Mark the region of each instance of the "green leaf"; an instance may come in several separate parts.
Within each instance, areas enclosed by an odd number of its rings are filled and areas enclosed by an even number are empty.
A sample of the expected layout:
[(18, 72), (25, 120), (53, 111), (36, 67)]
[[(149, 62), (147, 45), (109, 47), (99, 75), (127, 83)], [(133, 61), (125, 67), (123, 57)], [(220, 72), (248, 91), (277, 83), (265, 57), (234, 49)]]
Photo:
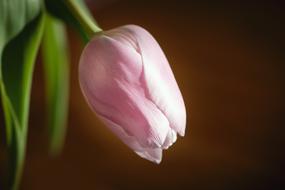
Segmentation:
[(34, 19), (36, 15), (40, 12), (41, 6), (41, 1), (37, 0), (1, 0), (0, 3), (0, 51), (2, 52), (3, 49), (6, 43), (14, 37), (23, 29), (25, 25), (33, 19)]
[(41, 7), (41, 1), (37, 0), (0, 0), (0, 58), (0, 80), (1, 96), (6, 125), (6, 140), (8, 145), (10, 145), (12, 140), (12, 117), (9, 109), (11, 103), (6, 93), (5, 86), (3, 82), (2, 69), (2, 60), (3, 50), (5, 46), (8, 42), (22, 31), (26, 24), (32, 20), (39, 14)]
[[(1, 0), (0, 3), (0, 78), (0, 87), (2, 104), (5, 117), (6, 139), (10, 153), (10, 181), (7, 185), (7, 189), (16, 189), (19, 181), (24, 160), (25, 150), (26, 129), (28, 114), (28, 109), (31, 75), (31, 70), (33, 65), (29, 63), (35, 58), (33, 51), (37, 49), (34, 45), (38, 35), (30, 39), (25, 37), (31, 37), (25, 31), (25, 34), (21, 34), (22, 38), (28, 40), (23, 40), (18, 44), (20, 37), (15, 38), (25, 27), (29, 23), (38, 15), (41, 9), (41, 0)], [(14, 81), (21, 78), (21, 81)], [(10, 57), (14, 58), (10, 62)], [(10, 72), (10, 70), (15, 70), (15, 72)], [(23, 73), (17, 73), (17, 71), (21, 71)], [(31, 34), (33, 32), (29, 29)], [(11, 42), (12, 38), (14, 42)]]
[(44, 66), (47, 100), (48, 123), (49, 129), (49, 135), (50, 139), (49, 144), (51, 154), (55, 155), (59, 153), (63, 145), (65, 135), (67, 119), (68, 107), (69, 93), (69, 70), (68, 49), (66, 36), (66, 32), (63, 23), (59, 20), (47, 14), (44, 33), (43, 42), (43, 51)]
[(4, 111), (9, 113), (9, 121), (12, 127), (11, 133), (12, 135), (10, 147), (10, 176), (7, 189), (17, 189), (18, 187), (22, 172), (24, 162), (26, 145), (26, 141), (28, 126), (29, 106), (30, 100), (31, 88), (34, 65), (42, 36), (44, 23), (44, 16), (41, 14), (34, 20), (24, 27), (24, 29), (6, 45), (2, 55), (2, 70), (1, 93), (3, 101), (7, 109)]

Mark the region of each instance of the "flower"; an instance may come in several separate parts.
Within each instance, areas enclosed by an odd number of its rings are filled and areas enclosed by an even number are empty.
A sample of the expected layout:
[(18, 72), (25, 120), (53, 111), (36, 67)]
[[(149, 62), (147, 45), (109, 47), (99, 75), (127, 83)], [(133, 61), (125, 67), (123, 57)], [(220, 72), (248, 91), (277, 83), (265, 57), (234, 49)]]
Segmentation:
[(184, 136), (186, 124), (186, 113), (183, 99), (169, 64), (164, 54), (159, 45), (149, 32), (139, 26), (131, 25), (126, 25), (103, 33), (94, 37), (87, 45), (84, 49), (80, 59), (79, 72), (79, 80), (82, 91), (89, 105), (97, 115), (120, 139), (140, 156), (156, 163), (160, 163), (162, 158), (162, 150), (166, 149), (176, 141), (177, 135)]

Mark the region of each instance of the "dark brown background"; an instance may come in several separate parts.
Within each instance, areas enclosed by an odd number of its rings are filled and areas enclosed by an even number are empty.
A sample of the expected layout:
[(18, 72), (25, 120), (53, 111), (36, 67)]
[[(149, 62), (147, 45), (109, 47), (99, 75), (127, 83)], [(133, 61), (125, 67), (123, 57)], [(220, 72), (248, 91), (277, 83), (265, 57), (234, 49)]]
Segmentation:
[[(27, 157), (21, 188), (23, 190), (54, 190), (67, 189), (71, 190), (88, 189), (100, 190), (153, 189), (281, 189), (285, 187), (284, 161), (285, 131), (285, 100), (284, 29), (284, 5), (274, 2), (265, 4), (257, 3), (223, 3), (175, 1), (155, 1), (101, 1), (94, 1), (91, 5), (96, 19), (105, 30), (125, 24), (138, 24), (149, 30), (162, 46), (168, 58), (185, 100), (188, 118), (185, 138), (179, 138), (176, 144), (164, 153), (164, 158), (159, 166), (138, 157), (102, 125), (88, 107), (80, 91), (77, 78), (78, 61), (83, 46), (77, 34), (69, 29), (72, 64), (71, 75), (71, 93), (69, 122), (66, 142), (62, 155), (58, 158), (49, 158), (47, 151), (47, 139), (44, 124), (45, 117), (43, 81), (40, 60), (36, 66), (31, 104), (30, 129)], [(1, 154), (0, 181), (4, 175), (3, 154)], [(3, 131), (3, 119), (1, 119), (1, 134)]]

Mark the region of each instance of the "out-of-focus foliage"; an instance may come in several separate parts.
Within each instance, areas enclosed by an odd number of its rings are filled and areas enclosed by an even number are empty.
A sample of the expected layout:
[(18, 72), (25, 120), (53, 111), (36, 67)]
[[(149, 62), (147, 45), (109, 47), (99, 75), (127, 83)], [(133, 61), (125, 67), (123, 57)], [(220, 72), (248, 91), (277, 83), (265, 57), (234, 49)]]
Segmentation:
[[(34, 64), (41, 37), (43, 25), (42, 16), (38, 16), (41, 10), (41, 1), (37, 0), (1, 0), (0, 5), (0, 84), (2, 105), (5, 117), (6, 141), (9, 148), (9, 152), (10, 172), (9, 181), (7, 185), (7, 189), (16, 189), (20, 178), (24, 160), (26, 141), (28, 117), (29, 109), (30, 93), (32, 77)], [(35, 20), (34, 20), (37, 16), (39, 17)]]
[(87, 42), (90, 36), (86, 27), (87, 25), (96, 26), (94, 21), (83, 0), (0, 0), (0, 88), (2, 104), (5, 120), (6, 143), (7, 143), (9, 158), (9, 177), (5, 189), (11, 189), (15, 190), (18, 188), (23, 168), (25, 156), (28, 127), (29, 107), (34, 66), (39, 47), (44, 35), (43, 48), (44, 68), (47, 98), (48, 120), (50, 139), (50, 151), (53, 155), (59, 153), (63, 144), (65, 134), (68, 108), (69, 80), (68, 50), (67, 45), (66, 34), (64, 28), (64, 23), (51, 16), (51, 14), (74, 26), (80, 33)]
[(11, 133), (12, 136), (9, 149), (10, 153), (10, 157), (9, 160), (11, 165), (10, 168), (10, 181), (8, 185), (8, 189), (16, 189), (18, 185), (21, 176), (25, 154), (28, 123), (29, 109), (30, 98), (32, 79), (35, 61), (43, 31), (44, 23), (44, 16), (41, 14), (32, 22), (27, 25), (21, 33), (8, 43), (3, 52), (2, 66), (3, 82), (5, 85), (5, 90), (2, 83), (2, 92), (3, 104), (6, 103), (8, 109), (3, 110), (10, 115), (12, 120), (10, 121)]
[[(0, 61), (0, 80), (2, 99), (3, 106), (5, 114), (6, 126), (6, 134), (7, 143), (10, 144), (12, 133), (12, 121), (11, 114), (8, 107), (12, 104), (9, 95), (6, 91), (5, 86), (5, 81), (3, 81), (2, 62), (2, 56), (5, 45), (14, 37), (21, 32), (27, 23), (28, 23), (38, 15), (40, 11), (41, 5), (40, 7), (41, 2), (37, 0), (1, 0), (0, 3)], [(18, 108), (10, 108), (15, 112), (15, 110)]]
[(36, 15), (40, 12), (41, 5), (41, 1), (37, 0), (1, 0), (0, 3), (0, 26), (1, 24), (0, 31), (0, 51), (1, 51), (6, 43), (14, 37), (23, 29), (25, 25), (33, 19), (34, 19)]
[(49, 131), (49, 138), (50, 151), (53, 155), (59, 153), (63, 145), (66, 127), (67, 115), (68, 110), (69, 73), (68, 49), (67, 45), (66, 32), (63, 23), (59, 20), (49, 15), (47, 15), (44, 33), (43, 42), (43, 50), (44, 68), (46, 88), (47, 102), (48, 121)]

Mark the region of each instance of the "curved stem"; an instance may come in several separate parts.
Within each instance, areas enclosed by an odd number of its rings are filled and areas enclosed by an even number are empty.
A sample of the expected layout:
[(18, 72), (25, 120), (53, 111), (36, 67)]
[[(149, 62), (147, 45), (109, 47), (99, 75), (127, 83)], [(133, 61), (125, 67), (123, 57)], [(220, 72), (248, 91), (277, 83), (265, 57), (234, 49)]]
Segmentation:
[(89, 39), (93, 37), (96, 33), (102, 32), (102, 29), (98, 26), (97, 26), (95, 21), (94, 21), (90, 15), (88, 15), (84, 9), (85, 8), (76, 1), (78, 0), (65, 0), (64, 2), (75, 18), (77, 19), (79, 23), (82, 27), (84, 31), (89, 38)]

